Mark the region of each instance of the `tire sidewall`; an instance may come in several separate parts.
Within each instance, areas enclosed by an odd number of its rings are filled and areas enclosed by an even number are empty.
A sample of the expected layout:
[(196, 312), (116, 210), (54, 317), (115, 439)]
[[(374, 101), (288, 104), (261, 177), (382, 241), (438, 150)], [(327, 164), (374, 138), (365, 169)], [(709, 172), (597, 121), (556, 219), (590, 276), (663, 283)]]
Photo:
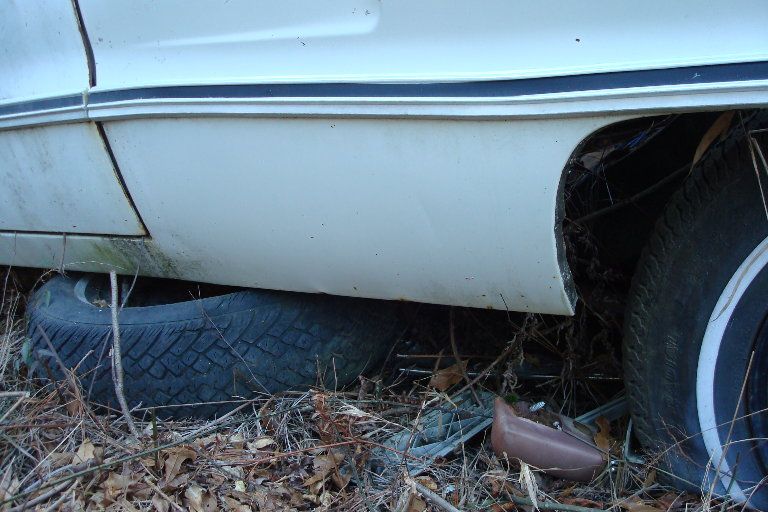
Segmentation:
[[(382, 301), (253, 289), (188, 301), (145, 307), (128, 307), (120, 311), (118, 321), (122, 338), (122, 355), (126, 397), (132, 407), (139, 403), (146, 407), (173, 407), (162, 412), (175, 417), (198, 416), (208, 417), (226, 412), (234, 407), (225, 403), (235, 397), (247, 397), (264, 392), (271, 393), (319, 385), (329, 387), (344, 386), (382, 360), (398, 329), (398, 304)], [(27, 307), (28, 332), (31, 352), (30, 372), (46, 381), (49, 375), (64, 377), (58, 370), (62, 364), (69, 369), (75, 368), (88, 397), (102, 404), (114, 404), (114, 395), (108, 358), (108, 347), (112, 334), (111, 309), (90, 304), (78, 298), (75, 290), (78, 279), (74, 274), (70, 277), (56, 276), (34, 293)]]
[[(145, 325), (184, 322), (215, 317), (225, 314), (230, 314), (260, 306), (279, 300), (284, 300), (281, 296), (290, 298), (291, 294), (265, 291), (258, 294), (241, 291), (228, 294), (154, 306), (121, 308), (119, 315), (120, 325)], [(35, 314), (43, 314), (50, 318), (82, 324), (101, 325), (111, 325), (111, 308), (101, 307), (83, 302), (76, 296), (75, 289), (79, 276), (74, 275), (48, 280), (35, 294), (32, 309)]]
[[(660, 278), (656, 281), (649, 307), (644, 312), (642, 335), (633, 342), (645, 345), (644, 379), (647, 384), (645, 402), (652, 435), (662, 441), (661, 446), (674, 446), (663, 451), (663, 463), (670, 471), (684, 480), (684, 487), (709, 491), (716, 472), (708, 467), (710, 453), (703, 439), (697, 402), (697, 374), (704, 335), (718, 300), (736, 271), (768, 234), (768, 224), (754, 173), (751, 168), (743, 165), (736, 169), (729, 169), (718, 192), (696, 212), (687, 211), (672, 201), (663, 221), (683, 227), (683, 233), (665, 242), (666, 259), (657, 262), (646, 258), (645, 265), (655, 265)], [(730, 420), (744, 380), (752, 347), (752, 338), (732, 337), (727, 345), (721, 344), (717, 359), (714, 406), (719, 423), (726, 423), (719, 431), (720, 439), (727, 439)], [(726, 459), (732, 469), (738, 461), (736, 480), (755, 483), (765, 475), (750, 450), (729, 450)], [(749, 437), (743, 421), (734, 426), (731, 439)], [(766, 505), (764, 492), (755, 495), (752, 504)], [(726, 493), (726, 489), (718, 482), (714, 494)], [(636, 283), (635, 286), (652, 286), (647, 283)], [(737, 415), (743, 415), (743, 405)]]

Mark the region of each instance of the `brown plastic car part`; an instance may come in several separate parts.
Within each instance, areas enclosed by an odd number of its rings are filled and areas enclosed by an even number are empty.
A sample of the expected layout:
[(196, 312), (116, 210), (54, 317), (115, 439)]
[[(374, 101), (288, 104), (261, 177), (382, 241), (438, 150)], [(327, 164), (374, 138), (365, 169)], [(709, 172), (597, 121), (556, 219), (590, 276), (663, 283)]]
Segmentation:
[(518, 459), (551, 475), (576, 481), (590, 481), (601, 472), (606, 463), (606, 457), (594, 444), (592, 440), (575, 426), (572, 419), (550, 413), (555, 418), (561, 429), (542, 424), (525, 417), (531, 414), (527, 403), (519, 402), (512, 406), (508, 404), (501, 398), (497, 398), (494, 404), (494, 416), (491, 435), (493, 449), (499, 458)]

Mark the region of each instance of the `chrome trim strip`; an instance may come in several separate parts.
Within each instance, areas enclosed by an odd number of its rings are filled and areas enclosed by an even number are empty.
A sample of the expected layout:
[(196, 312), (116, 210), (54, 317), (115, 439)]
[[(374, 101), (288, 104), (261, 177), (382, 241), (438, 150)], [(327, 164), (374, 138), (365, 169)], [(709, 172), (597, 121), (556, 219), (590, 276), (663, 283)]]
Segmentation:
[[(756, 106), (768, 103), (768, 61), (755, 62), (510, 80), (434, 83), (310, 83), (180, 86), (156, 87), (101, 91), (21, 102), (0, 104), (0, 129), (63, 122), (157, 116), (228, 115), (470, 117), (582, 115), (598, 112), (651, 112), (660, 110), (702, 108), (719, 105), (736, 106)], [(726, 96), (735, 92), (758, 93), (756, 97), (735, 102)], [(692, 101), (685, 95), (709, 95), (708, 101)], [(616, 106), (605, 101), (632, 100)]]

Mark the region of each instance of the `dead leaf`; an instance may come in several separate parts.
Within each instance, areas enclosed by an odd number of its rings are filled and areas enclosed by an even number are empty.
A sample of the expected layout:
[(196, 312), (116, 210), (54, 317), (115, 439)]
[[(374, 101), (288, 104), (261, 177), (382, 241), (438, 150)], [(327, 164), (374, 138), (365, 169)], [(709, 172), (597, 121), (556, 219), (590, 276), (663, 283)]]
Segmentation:
[(244, 437), (242, 433), (238, 432), (229, 437), (229, 443), (236, 449), (243, 449), (244, 445), (245, 445), (245, 441)]
[(253, 512), (253, 509), (248, 505), (243, 504), (233, 498), (229, 497), (222, 497), (222, 501), (223, 501), (226, 509), (230, 511), (237, 512)]
[(538, 489), (535, 477), (529, 466), (524, 462), (520, 460), (520, 469), (519, 482), (521, 486), (527, 494), (533, 505), (534, 509), (538, 510)]
[(70, 399), (65, 405), (65, 407), (70, 416), (75, 417), (79, 416), (82, 412), (82, 402), (77, 399)]
[(237, 480), (235, 483), (235, 490), (239, 492), (246, 492), (246, 488), (245, 484), (243, 480)]
[(646, 477), (643, 482), (643, 487), (646, 488), (650, 487), (654, 482), (655, 484), (657, 474), (655, 469), (651, 469), (648, 473)]
[(168, 481), (163, 479), (159, 483), (162, 488), (167, 491), (174, 491), (181, 488), (185, 487), (189, 483), (190, 479), (190, 473), (182, 473), (174, 478), (173, 480)]
[[(243, 468), (238, 466), (233, 466), (225, 465), (220, 467), (221, 471), (225, 473), (229, 478), (233, 478), (237, 480), (242, 480), (245, 478), (245, 474)], [(218, 483), (224, 483), (223, 482)]]
[(136, 483), (131, 485), (130, 489), (130, 493), (132, 498), (138, 500), (149, 500), (153, 493), (153, 489), (149, 485), (139, 479)]
[(429, 385), (440, 391), (444, 391), (461, 381), (463, 378), (463, 373), (466, 369), (467, 361), (463, 361), (461, 362), (440, 370), (433, 374), (430, 380)]
[(164, 498), (158, 494), (154, 494), (152, 498), (152, 504), (154, 508), (157, 512), (168, 512), (170, 507), (169, 502)]
[(6, 468), (0, 480), (0, 501), (3, 501), (16, 494), (20, 486), (19, 480), (13, 474), (12, 468), (14, 464), (10, 463)]
[(331, 479), (338, 489), (344, 489), (349, 484), (352, 475), (350, 474), (343, 475), (338, 471), (333, 471), (331, 474)]
[[(233, 476), (229, 475), (221, 474), (217, 472), (213, 474), (209, 474), (206, 479), (205, 483), (211, 486), (218, 486), (222, 484)], [(234, 478), (240, 478), (239, 476), (235, 475)]]
[[(344, 457), (343, 453), (332, 450), (328, 453), (319, 455), (314, 458), (313, 463), (314, 475), (308, 478), (304, 482), (304, 486), (308, 487), (313, 494), (318, 494), (322, 488), (322, 484), (329, 475), (337, 473), (339, 464), (343, 461)], [(339, 487), (342, 487), (347, 484), (343, 482)], [(338, 485), (340, 482), (334, 482)]]
[(198, 485), (192, 485), (186, 489), (184, 496), (187, 507), (194, 512), (212, 512), (218, 510), (216, 498), (210, 493)]
[(437, 483), (429, 476), (419, 476), (414, 479), (422, 485), (432, 491), (437, 491), (438, 487)]
[(262, 450), (266, 447), (275, 444), (275, 440), (270, 437), (260, 437), (252, 441), (247, 442), (246, 445), (247, 449), (251, 451), (258, 451)]
[(131, 503), (124, 498), (119, 502), (119, 504), (120, 510), (128, 512), (139, 512)]
[[(149, 468), (154, 468), (156, 463), (154, 457), (145, 457), (140, 459), (139, 459), (141, 464)], [(159, 468), (157, 469), (162, 469), (162, 459), (158, 458), (158, 461), (160, 464), (158, 464)]]
[(203, 505), (203, 512), (214, 512), (218, 510), (218, 506), (216, 498), (211, 493), (207, 492), (204, 494)]
[(209, 447), (209, 446), (222, 444), (222, 439), (221, 434), (212, 434), (198, 439), (194, 441), (195, 445), (201, 448)]
[(186, 489), (184, 494), (185, 500), (186, 505), (191, 509), (199, 512), (202, 511), (203, 505), (202, 506), (203, 496), (204, 491), (201, 486), (193, 485)]
[(172, 481), (178, 474), (184, 461), (189, 460), (193, 461), (197, 458), (197, 453), (189, 447), (179, 446), (165, 451), (166, 455), (164, 467), (164, 475), (167, 482)]
[(703, 136), (695, 151), (691, 166), (691, 171), (713, 143), (719, 138), (725, 136), (736, 111), (731, 110), (723, 113), (718, 117)]
[(661, 508), (665, 510), (671, 510), (685, 507), (684, 506), (686, 501), (692, 499), (696, 498), (686, 493), (668, 492), (656, 499), (655, 503)]
[(51, 469), (57, 469), (72, 463), (75, 456), (75, 454), (71, 452), (65, 453), (52, 453), (48, 456), (51, 463)]
[(134, 485), (138, 482), (131, 477), (116, 473), (117, 472), (111, 472), (106, 480), (101, 485), (101, 487), (104, 491), (104, 500), (107, 502), (113, 502), (117, 501), (118, 497), (122, 495), (127, 494), (130, 486)]
[(332, 505), (333, 501), (333, 496), (330, 492), (326, 491), (325, 491), (320, 495), (319, 500), (320, 505), (326, 509), (327, 510)]
[(620, 503), (619, 502), (620, 507), (630, 512), (660, 512), (663, 510), (649, 505), (644, 502), (638, 498), (633, 498)]
[(427, 506), (426, 502), (419, 497), (415, 495), (413, 495), (410, 500), (408, 508), (408, 512), (423, 512), (426, 510)]
[(100, 510), (104, 509), (104, 504), (106, 503), (106, 499), (103, 491), (98, 491), (90, 495), (88, 499), (89, 503), (87, 510)]
[(78, 464), (87, 462), (95, 459), (95, 448), (90, 439), (86, 438), (79, 447), (76, 452), (73, 458), (73, 463)]
[(605, 417), (599, 417), (596, 421), (599, 430), (594, 436), (594, 441), (596, 445), (601, 451), (603, 453), (603, 457), (607, 460), (609, 458), (610, 448), (610, 423)]

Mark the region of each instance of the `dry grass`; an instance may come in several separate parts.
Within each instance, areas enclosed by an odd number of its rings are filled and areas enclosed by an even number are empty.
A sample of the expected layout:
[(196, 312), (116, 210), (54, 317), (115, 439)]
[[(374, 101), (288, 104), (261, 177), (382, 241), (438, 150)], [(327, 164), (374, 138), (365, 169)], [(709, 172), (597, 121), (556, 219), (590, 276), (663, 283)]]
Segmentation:
[[(120, 412), (105, 410), (85, 401), (81, 386), (73, 374), (63, 381), (35, 388), (26, 379), (23, 365), (24, 327), (20, 314), (24, 299), (6, 273), (2, 297), (0, 364), (0, 510), (232, 510), (236, 511), (333, 509), (370, 511), (477, 510), (529, 510), (533, 499), (541, 509), (580, 510), (702, 510), (702, 503), (693, 497), (666, 490), (654, 481), (653, 468), (636, 466), (621, 459), (623, 436), (620, 424), (614, 425), (612, 451), (617, 460), (594, 483), (584, 485), (553, 479), (526, 466), (510, 466), (492, 453), (487, 432), (456, 448), (450, 456), (439, 459), (413, 480), (400, 465), (385, 480), (371, 471), (370, 454), (389, 436), (406, 428), (419, 428), (419, 418), (431, 408), (449, 406), (449, 397), (428, 385), (429, 378), (414, 380), (401, 377), (384, 379), (384, 385), (343, 392), (320, 390), (282, 394), (240, 403), (235, 413), (210, 421), (157, 421), (149, 410), (134, 410), (139, 437), (131, 436)], [(476, 381), (495, 390), (529, 390), (565, 400), (600, 394), (592, 390), (584, 393), (570, 369), (551, 381), (521, 388), (514, 375), (515, 362), (524, 357), (524, 343), (561, 345), (555, 337), (567, 335), (572, 324), (549, 323), (530, 317), (511, 338), (516, 345), (502, 345), (479, 365), (485, 367), (508, 346), (510, 356), (486, 375)], [(395, 460), (408, 462), (413, 455), (395, 450)], [(471, 377), (463, 372), (459, 376), (465, 382)], [(580, 408), (569, 402), (565, 407), (574, 410)]]

